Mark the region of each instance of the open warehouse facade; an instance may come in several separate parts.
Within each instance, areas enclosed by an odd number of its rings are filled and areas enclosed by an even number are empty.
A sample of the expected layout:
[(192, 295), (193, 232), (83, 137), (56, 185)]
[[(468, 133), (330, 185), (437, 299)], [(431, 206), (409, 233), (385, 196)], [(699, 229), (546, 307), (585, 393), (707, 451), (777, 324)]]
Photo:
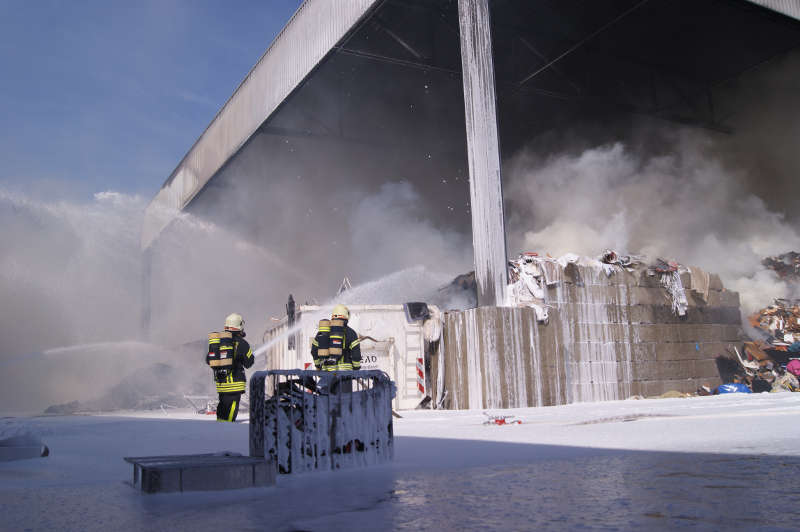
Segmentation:
[[(497, 224), (481, 227), (468, 182), (478, 167), (475, 155), (484, 155), (480, 182), (501, 190), (500, 165), (534, 140), (556, 138), (553, 133), (584, 124), (604, 142), (618, 135), (615, 125), (633, 118), (701, 127), (718, 135), (736, 136), (735, 114), (754, 102), (735, 98), (734, 84), (769, 60), (788, 54), (800, 44), (799, 10), (793, 2), (703, 1), (507, 1), (403, 0), (332, 2), (307, 0), (176, 169), (149, 207), (143, 234), (147, 275), (144, 298), (151, 330), (160, 338), (178, 332), (180, 342), (205, 331), (204, 324), (178, 322), (181, 307), (207, 307), (209, 320), (218, 319), (219, 305), (262, 311), (301, 287), (308, 294), (328, 294), (346, 274), (361, 281), (418, 263), (457, 272), (472, 268), (483, 250), (495, 263), (505, 264), (505, 238), (496, 238)], [(494, 275), (479, 281), (479, 303), (492, 305), (498, 300), (494, 282), (503, 275), (491, 264), (476, 268)], [(465, 23), (472, 30), (468, 43), (477, 43), (491, 31), (491, 56), (461, 57)], [(497, 135), (477, 125), (469, 137), (465, 109), (482, 109), (483, 120), (496, 109)], [(464, 64), (494, 78), (493, 88), (477, 82), (465, 101), (465, 86), (477, 76), (462, 76)], [(515, 224), (515, 205), (506, 198), (506, 213), (496, 207), (489, 211)], [(236, 287), (238, 280), (260, 278), (263, 286)], [(441, 237), (419, 238), (416, 231)], [(481, 16), (488, 15), (491, 25), (481, 24)], [(491, 228), (478, 236), (474, 228)], [(494, 201), (475, 190), (480, 200)]]

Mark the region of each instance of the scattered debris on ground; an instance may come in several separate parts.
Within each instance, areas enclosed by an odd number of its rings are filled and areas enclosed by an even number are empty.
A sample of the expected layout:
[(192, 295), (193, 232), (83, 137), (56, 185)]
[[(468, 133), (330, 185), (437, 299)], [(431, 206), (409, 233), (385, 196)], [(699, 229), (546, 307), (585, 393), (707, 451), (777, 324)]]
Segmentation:
[(500, 426), (505, 425), (515, 425), (522, 424), (522, 420), (516, 416), (512, 415), (498, 416), (493, 416), (484, 411), (484, 414), (488, 419), (482, 424), (487, 425), (496, 425)]

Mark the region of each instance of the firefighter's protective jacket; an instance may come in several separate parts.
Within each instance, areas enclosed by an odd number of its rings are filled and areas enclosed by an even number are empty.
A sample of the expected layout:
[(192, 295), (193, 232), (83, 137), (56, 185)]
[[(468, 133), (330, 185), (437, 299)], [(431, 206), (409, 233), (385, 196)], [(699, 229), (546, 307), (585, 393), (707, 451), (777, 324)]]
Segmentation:
[[(336, 330), (336, 326), (326, 331), (322, 325), (312, 341), (311, 353), (314, 364), (317, 370), (328, 371), (342, 371), (359, 370), (361, 366), (360, 340), (358, 334), (347, 325), (345, 320), (343, 330)], [(319, 345), (341, 346), (341, 354), (332, 354), (325, 349), (326, 353), (320, 354)]]
[[(246, 381), (245, 368), (250, 368), (254, 363), (254, 357), (249, 343), (236, 333), (230, 341), (217, 337), (213, 333), (209, 335), (209, 347), (205, 362), (213, 368), (217, 393), (233, 393), (246, 392)], [(220, 357), (224, 360), (232, 358), (232, 363), (226, 366), (220, 365), (218, 361)]]

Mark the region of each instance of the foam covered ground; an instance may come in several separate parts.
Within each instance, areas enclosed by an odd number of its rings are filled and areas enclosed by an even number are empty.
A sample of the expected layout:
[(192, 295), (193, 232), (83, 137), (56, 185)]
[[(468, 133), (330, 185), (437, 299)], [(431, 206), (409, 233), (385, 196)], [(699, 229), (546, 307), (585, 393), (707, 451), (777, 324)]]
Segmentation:
[(375, 468), (279, 477), (275, 487), (222, 491), (143, 495), (131, 487), (132, 468), (122, 457), (226, 451), (248, 453), (248, 424), (217, 424), (212, 417), (183, 412), (138, 412), (109, 416), (8, 417), (0, 419), (0, 439), (27, 433), (37, 436), (50, 448), (50, 457), (0, 463), (1, 529), (8, 530), (406, 530), (655, 529), (691, 528), (796, 530), (800, 525), (800, 446), (800, 394), (787, 393), (668, 399), (634, 400), (491, 412), (518, 416), (522, 425), (487, 426), (482, 411), (409, 411), (395, 421), (395, 462)]

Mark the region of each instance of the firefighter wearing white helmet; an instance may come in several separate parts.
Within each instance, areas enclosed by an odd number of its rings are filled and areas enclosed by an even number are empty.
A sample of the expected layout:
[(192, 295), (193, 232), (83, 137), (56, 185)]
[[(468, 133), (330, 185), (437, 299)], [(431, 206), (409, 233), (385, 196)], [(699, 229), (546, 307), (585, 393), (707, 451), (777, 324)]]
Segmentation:
[(241, 315), (236, 313), (232, 313), (227, 316), (225, 320), (225, 330), (232, 331), (243, 331), (244, 321)]
[(341, 304), (337, 304), (332, 311), (330, 320), (325, 319), (320, 320), (317, 334), (312, 342), (311, 353), (315, 368), (322, 371), (344, 371), (359, 370), (361, 366), (360, 340), (358, 335), (347, 323), (350, 317), (349, 309)]
[(217, 408), (217, 421), (235, 422), (238, 413), (241, 396), (246, 390), (246, 381), (245, 368), (249, 368), (255, 363), (251, 347), (245, 339), (244, 320), (240, 314), (232, 313), (225, 318), (224, 332), (214, 332), (209, 334), (209, 347), (206, 362), (213, 370), (216, 389), (219, 395), (219, 402)]

